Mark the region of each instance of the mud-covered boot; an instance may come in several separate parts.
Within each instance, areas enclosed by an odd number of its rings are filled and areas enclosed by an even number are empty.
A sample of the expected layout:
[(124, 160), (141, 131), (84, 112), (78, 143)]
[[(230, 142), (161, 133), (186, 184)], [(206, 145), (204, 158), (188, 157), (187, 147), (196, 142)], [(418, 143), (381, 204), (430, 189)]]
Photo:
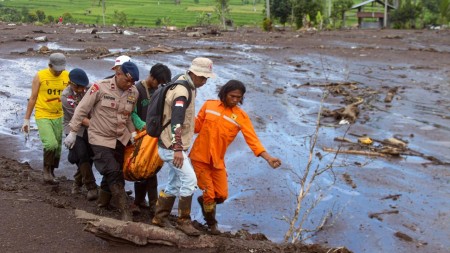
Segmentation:
[(44, 183), (51, 184), (56, 184), (58, 183), (52, 173), (53, 173), (54, 153), (53, 151), (48, 151), (44, 150), (43, 170), (43, 179)]
[(58, 184), (58, 180), (57, 182), (53, 176), (52, 177), (51, 170), (52, 170), (51, 166), (44, 166), (43, 171), (43, 177), (44, 183), (51, 184)]
[(82, 190), (81, 187), (83, 185), (80, 185), (76, 182), (74, 181), (72, 185), (71, 192), (71, 194), (76, 195), (76, 194), (80, 194)]
[(191, 211), (192, 195), (190, 196), (184, 197), (180, 197), (178, 204), (178, 210), (177, 229), (178, 229), (182, 231), (186, 234), (192, 236), (197, 236), (201, 235), (201, 232), (196, 229), (192, 224), (190, 215)]
[(118, 208), (121, 212), (122, 216), (121, 215), (121, 220), (126, 221), (132, 221), (132, 216), (128, 208), (128, 204), (127, 195), (125, 192), (124, 186), (121, 184), (116, 183), (111, 186), (110, 187), (112, 195), (112, 196), (117, 204)]
[(216, 203), (214, 202), (205, 204), (203, 200), (203, 196), (199, 196), (197, 200), (201, 207), (202, 213), (207, 224), (209, 229), (209, 233), (215, 235), (217, 235), (221, 233), (218, 228), (218, 226), (216, 218), (215, 219), (216, 213)]
[(141, 209), (140, 208), (141, 206), (145, 206), (145, 202), (146, 190), (147, 181), (138, 181), (134, 183), (134, 187), (135, 197), (134, 203), (130, 206), (130, 210), (132, 211), (133, 215), (137, 215), (141, 213)]
[(156, 174), (155, 176), (149, 179), (147, 186), (147, 192), (149, 207), (150, 211), (150, 215), (152, 218), (155, 214), (156, 208), (156, 203), (158, 199), (157, 180)]
[(98, 199), (98, 191), (97, 187), (96, 187), (92, 189), (88, 189), (88, 191), (86, 197), (88, 201), (93, 201)]
[(156, 208), (155, 215), (152, 220), (152, 224), (162, 227), (170, 228), (174, 227), (172, 225), (168, 219), (169, 214), (170, 214), (174, 204), (176, 198), (177, 197), (166, 194), (164, 191), (160, 191), (159, 197), (156, 204)]
[(57, 158), (55, 154), (53, 154), (53, 160), (51, 168), (51, 175), (52, 177), (54, 182), (59, 183), (59, 181), (55, 175), (55, 173), (54, 173), (56, 168), (58, 168), (60, 159), (58, 156)]
[(109, 204), (112, 196), (111, 193), (104, 190), (100, 188), (97, 201), (97, 206), (100, 207), (107, 207)]
[(77, 169), (77, 170), (73, 177), (74, 177), (74, 181), (72, 185), (71, 192), (71, 194), (80, 194), (82, 190), (82, 177), (79, 169)]
[(217, 235), (218, 235), (221, 233), (218, 228), (218, 224), (216, 218), (215, 219), (216, 213), (216, 203), (214, 202), (210, 204), (204, 204), (205, 212), (205, 220), (208, 226), (210, 234)]
[(82, 178), (82, 181), (88, 191), (86, 197), (88, 201), (92, 201), (97, 199), (98, 197), (98, 189), (92, 169), (92, 165), (88, 162), (84, 162), (79, 166), (79, 170)]

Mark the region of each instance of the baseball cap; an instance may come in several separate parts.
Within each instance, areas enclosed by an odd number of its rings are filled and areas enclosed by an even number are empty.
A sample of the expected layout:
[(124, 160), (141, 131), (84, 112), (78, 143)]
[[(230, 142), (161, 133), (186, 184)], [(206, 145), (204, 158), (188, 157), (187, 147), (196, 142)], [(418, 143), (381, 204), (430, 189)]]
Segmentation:
[(61, 71), (65, 70), (66, 64), (66, 59), (63, 53), (54, 53), (50, 55), (49, 60), (49, 64), (51, 64), (51, 68), (56, 71)]
[(210, 59), (202, 57), (198, 57), (193, 60), (191, 65), (189, 69), (189, 71), (193, 72), (196, 76), (201, 76), (209, 78), (211, 77), (213, 78), (216, 76), (215, 75), (212, 71), (213, 63)]
[(137, 66), (132, 62), (128, 61), (121, 65), (121, 69), (123, 73), (127, 76), (128, 73), (131, 77), (132, 77), (134, 81), (138, 81), (139, 79), (139, 71)]
[(120, 66), (124, 64), (123, 63), (127, 62), (131, 62), (131, 58), (129, 56), (123, 55), (118, 57), (117, 57), (115, 61), (115, 63), (113, 67), (110, 69), (114, 70), (116, 66)]
[(89, 79), (88, 79), (87, 75), (84, 70), (77, 68), (75, 68), (69, 72), (69, 80), (77, 85), (86, 87), (89, 83)]

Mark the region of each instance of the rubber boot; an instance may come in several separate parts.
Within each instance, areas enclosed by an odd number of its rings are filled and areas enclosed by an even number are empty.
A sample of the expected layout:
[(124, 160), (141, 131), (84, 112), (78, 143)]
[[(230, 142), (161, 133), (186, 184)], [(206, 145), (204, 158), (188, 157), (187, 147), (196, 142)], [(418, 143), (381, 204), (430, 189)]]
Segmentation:
[(80, 194), (82, 190), (81, 189), (81, 185), (80, 185), (76, 182), (74, 181), (72, 185), (71, 192), (71, 194), (76, 195), (76, 194)]
[(135, 197), (134, 203), (130, 206), (130, 208), (133, 214), (136, 215), (141, 213), (141, 209), (140, 208), (141, 206), (145, 206), (145, 200), (147, 184), (147, 181), (138, 181), (134, 183), (134, 187)]
[(156, 208), (155, 215), (152, 220), (152, 224), (162, 227), (170, 228), (174, 228), (168, 219), (169, 214), (170, 214), (174, 204), (176, 198), (175, 196), (167, 195), (164, 191), (160, 191), (159, 197), (156, 204)]
[(54, 180), (57, 181), (58, 181), (54, 173), (56, 167), (57, 169), (59, 166), (60, 158), (55, 156), (54, 154), (53, 156), (53, 161), (51, 169), (51, 174)]
[(152, 218), (155, 214), (156, 208), (156, 203), (158, 199), (158, 192), (157, 187), (158, 185), (157, 180), (157, 176), (155, 175), (148, 180), (147, 189), (147, 194), (149, 202), (150, 215)]
[(44, 158), (43, 177), (44, 183), (51, 184), (56, 184), (58, 183), (54, 176), (53, 171), (54, 156), (54, 152), (44, 150)]
[(74, 175), (74, 181), (72, 185), (71, 194), (80, 194), (82, 190), (81, 188), (82, 186), (82, 178), (81, 173), (79, 169), (77, 169), (76, 173)]
[(79, 170), (82, 178), (82, 181), (86, 187), (87, 191), (88, 189), (87, 196), (87, 200), (90, 201), (96, 200), (98, 197), (98, 193), (97, 186), (93, 172), (91, 163), (87, 162), (84, 162), (79, 166)]
[(126, 221), (132, 221), (132, 216), (128, 208), (127, 194), (125, 192), (124, 186), (121, 184), (115, 183), (117, 184), (114, 184), (110, 187), (112, 195), (112, 198), (114, 198), (119, 210), (121, 211), (122, 217), (121, 215), (121, 220)]
[(191, 211), (192, 195), (190, 196), (184, 197), (180, 197), (178, 204), (178, 212), (177, 229), (178, 229), (182, 231), (186, 234), (192, 236), (197, 236), (201, 235), (201, 232), (196, 229), (192, 224), (190, 215)]
[(100, 188), (98, 197), (97, 202), (97, 206), (100, 207), (107, 207), (109, 205), (112, 195), (111, 197), (111, 193), (104, 190)]
[(216, 203), (214, 202), (210, 204), (206, 204), (206, 206), (203, 202), (203, 196), (199, 196), (197, 200), (201, 207), (203, 215), (207, 225), (208, 225), (210, 235), (211, 234), (216, 235), (220, 234), (218, 227), (217, 221), (215, 217), (216, 215)]

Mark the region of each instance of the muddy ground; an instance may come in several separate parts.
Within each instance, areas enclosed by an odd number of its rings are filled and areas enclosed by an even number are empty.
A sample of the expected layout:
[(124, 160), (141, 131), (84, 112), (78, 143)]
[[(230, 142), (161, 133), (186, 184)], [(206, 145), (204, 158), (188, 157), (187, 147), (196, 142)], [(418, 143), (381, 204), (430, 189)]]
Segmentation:
[[(265, 234), (273, 243), (263, 242), (266, 252), (279, 252), (283, 236), (287, 229), (286, 217), (291, 217), (296, 204), (295, 195), (298, 190), (298, 175), (303, 173), (308, 156), (308, 139), (317, 124), (316, 118), (324, 91), (329, 93), (322, 104), (330, 116), (321, 118), (318, 143), (314, 149), (314, 166), (324, 166), (334, 161), (335, 169), (325, 177), (317, 180), (309, 197), (321, 200), (317, 210), (306, 222), (309, 229), (331, 210), (333, 215), (320, 231), (312, 233), (306, 243), (316, 243), (315, 247), (300, 252), (327, 252), (319, 247), (345, 247), (355, 252), (447, 252), (449, 248), (449, 177), (450, 129), (448, 125), (450, 114), (450, 31), (421, 30), (350, 30), (316, 32), (312, 31), (280, 31), (268, 33), (245, 28), (219, 33), (209, 30), (177, 30), (135, 28), (121, 34), (110, 28), (96, 28), (96, 33), (75, 33), (91, 27), (71, 26), (29, 26), (0, 24), (0, 69), (5, 83), (0, 89), (2, 105), (0, 136), (1, 145), (0, 188), (2, 223), (0, 246), (3, 252), (58, 251), (63, 247), (68, 252), (127, 252), (131, 250), (159, 252), (177, 252), (181, 250), (160, 246), (137, 247), (106, 242), (83, 230), (83, 224), (74, 217), (74, 209), (82, 209), (96, 214), (119, 217), (116, 211), (98, 209), (81, 196), (72, 196), (69, 191), (74, 167), (63, 161), (57, 175), (64, 179), (58, 188), (40, 184), (41, 152), (37, 133), (25, 144), (18, 130), (21, 125), (32, 76), (38, 68), (45, 67), (49, 52), (62, 51), (68, 56), (68, 68), (83, 67), (92, 81), (107, 76), (113, 60), (119, 53), (126, 53), (134, 57), (143, 74), (157, 61), (167, 63), (174, 73), (187, 68), (192, 57), (205, 56), (213, 59), (218, 79), (207, 82), (210, 87), (200, 89), (197, 107), (206, 99), (215, 98), (216, 88), (229, 79), (242, 79), (249, 89), (243, 107), (249, 114), (262, 141), (272, 154), (281, 158), (284, 165), (278, 171), (271, 171), (258, 159), (252, 157), (242, 138), (238, 138), (227, 154), (230, 182), (230, 198), (218, 211), (220, 227), (230, 237), (243, 231)], [(254, 252), (240, 243), (235, 245), (207, 249), (203, 252)], [(355, 102), (356, 113), (346, 119), (354, 124), (345, 124), (336, 112)], [(401, 140), (406, 146), (386, 153), (386, 138)], [(375, 142), (369, 146), (358, 143), (358, 136), (369, 135)], [(341, 154), (335, 160), (333, 151), (339, 148), (351, 154)], [(146, 216), (138, 216), (135, 221), (149, 222)], [(164, 170), (160, 177), (160, 188), (164, 185)], [(45, 36), (47, 41), (35, 42), (39, 36)], [(352, 143), (336, 141), (343, 137)], [(192, 218), (200, 218), (197, 209)], [(200, 252), (184, 248), (183, 252)]]

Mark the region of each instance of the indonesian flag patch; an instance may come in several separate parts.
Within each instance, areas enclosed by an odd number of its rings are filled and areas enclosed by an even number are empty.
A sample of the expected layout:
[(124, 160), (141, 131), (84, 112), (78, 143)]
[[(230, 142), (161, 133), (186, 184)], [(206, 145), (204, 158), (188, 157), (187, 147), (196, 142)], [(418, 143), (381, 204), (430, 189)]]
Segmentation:
[(175, 106), (178, 107), (183, 107), (184, 105), (184, 101), (176, 101)]

